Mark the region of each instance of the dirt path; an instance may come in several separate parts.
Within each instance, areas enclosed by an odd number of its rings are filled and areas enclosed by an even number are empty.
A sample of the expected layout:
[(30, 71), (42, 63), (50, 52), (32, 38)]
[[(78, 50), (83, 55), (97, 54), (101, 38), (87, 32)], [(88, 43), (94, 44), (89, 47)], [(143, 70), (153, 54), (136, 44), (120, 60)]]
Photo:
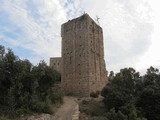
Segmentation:
[(77, 102), (77, 98), (71, 97), (67, 97), (67, 96), (63, 98), (64, 103), (58, 108), (57, 109), (57, 110), (54, 115), (46, 114), (35, 115), (29, 116), (24, 116), (18, 119), (19, 120), (79, 120), (79, 106)]
[(62, 106), (58, 109), (54, 116), (54, 120), (78, 120), (78, 109), (77, 98), (71, 97), (64, 97), (64, 102)]

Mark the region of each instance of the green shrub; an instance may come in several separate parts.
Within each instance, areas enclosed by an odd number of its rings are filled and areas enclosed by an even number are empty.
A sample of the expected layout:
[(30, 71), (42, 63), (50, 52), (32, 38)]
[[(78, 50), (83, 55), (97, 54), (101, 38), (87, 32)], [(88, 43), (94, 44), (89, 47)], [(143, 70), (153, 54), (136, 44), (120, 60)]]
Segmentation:
[(101, 115), (105, 114), (106, 111), (104, 105), (103, 106), (101, 102), (98, 102), (92, 99), (93, 100), (83, 100), (80, 104), (80, 112), (84, 113), (91, 116), (103, 116)]
[(63, 101), (62, 95), (59, 93), (53, 93), (48, 95), (48, 100), (52, 101), (51, 102), (51, 103), (55, 103), (58, 102), (62, 103)]
[(0, 120), (10, 120), (5, 116), (0, 116)]
[(99, 96), (100, 92), (98, 91), (94, 92), (93, 91), (90, 95), (90, 97), (97, 98)]
[(99, 117), (95, 116), (97, 117), (92, 117), (91, 120), (110, 120), (105, 117), (103, 117), (97, 116)]
[(31, 110), (32, 110), (39, 113), (51, 113), (51, 111), (49, 105), (51, 105), (47, 102), (37, 101), (36, 102), (32, 104)]
[(73, 96), (73, 93), (69, 92), (65, 94), (67, 95), (65, 96)]
[(6, 52), (4, 47), (0, 45), (1, 56), (0, 65), (0, 96), (0, 116), (18, 116), (22, 114), (28, 113), (30, 111), (41, 113), (43, 112), (45, 113), (49, 113), (51, 112), (50, 108), (53, 104), (51, 103), (62, 102), (62, 96), (57, 92), (53, 90), (52, 89), (52, 88), (56, 82), (56, 81), (60, 82), (61, 77), (59, 73), (51, 69), (44, 61), (40, 61), (38, 65), (35, 66), (31, 64), (29, 60), (20, 60), (18, 56), (14, 55), (14, 51), (13, 53), (11, 49), (8, 49)]
[(85, 100), (82, 100), (82, 104), (86, 105), (89, 104), (89, 101)]

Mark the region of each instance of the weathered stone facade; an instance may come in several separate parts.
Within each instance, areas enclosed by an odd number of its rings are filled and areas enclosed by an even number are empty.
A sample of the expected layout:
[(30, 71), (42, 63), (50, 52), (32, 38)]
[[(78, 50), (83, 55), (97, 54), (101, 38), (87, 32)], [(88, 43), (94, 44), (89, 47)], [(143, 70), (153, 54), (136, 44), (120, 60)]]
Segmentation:
[(91, 92), (94, 92), (99, 91), (106, 85), (107, 79), (107, 72), (105, 66), (104, 56), (103, 39), (103, 33), (102, 28), (98, 25), (90, 18), (88, 14), (85, 14), (75, 19), (69, 21), (63, 24), (62, 24), (61, 28), (62, 46), (61, 70), (61, 74), (62, 82), (61, 81), (62, 88), (65, 93), (67, 93), (80, 96), (89, 96)]
[(62, 88), (63, 88), (65, 92), (77, 95), (84, 96), (89, 96), (91, 92), (94, 92), (100, 90), (106, 85), (107, 79), (107, 73), (105, 67), (104, 55), (103, 40), (103, 35), (102, 28), (98, 25), (86, 14), (84, 14), (84, 15), (80, 17), (67, 22), (62, 25), (61, 33), (62, 39)]
[(52, 67), (52, 68), (60, 73), (61, 73), (61, 57), (53, 57), (55, 58), (50, 58), (50, 67)]

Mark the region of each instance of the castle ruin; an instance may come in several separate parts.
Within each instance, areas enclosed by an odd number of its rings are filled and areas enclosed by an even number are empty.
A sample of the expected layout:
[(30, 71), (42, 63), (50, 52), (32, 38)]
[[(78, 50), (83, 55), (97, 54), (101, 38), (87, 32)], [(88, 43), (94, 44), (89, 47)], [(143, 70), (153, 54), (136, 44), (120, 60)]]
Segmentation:
[(85, 14), (75, 19), (71, 20), (61, 25), (62, 48), (62, 57), (60, 58), (51, 58), (50, 61), (50, 66), (61, 73), (61, 86), (62, 90), (66, 93), (75, 95), (80, 96), (90, 96), (90, 93), (98, 91), (101, 91), (104, 86), (106, 85), (107, 81), (107, 72), (105, 66), (104, 56), (103, 37), (103, 33), (102, 28), (93, 21), (88, 14)]

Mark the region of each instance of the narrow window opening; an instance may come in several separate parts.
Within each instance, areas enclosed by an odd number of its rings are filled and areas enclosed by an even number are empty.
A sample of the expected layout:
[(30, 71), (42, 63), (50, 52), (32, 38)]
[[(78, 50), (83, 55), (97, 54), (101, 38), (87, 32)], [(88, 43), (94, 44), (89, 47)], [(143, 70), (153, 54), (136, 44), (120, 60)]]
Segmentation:
[(93, 33), (95, 31), (93, 27), (92, 30)]
[(70, 55), (70, 65), (72, 62), (71, 56)]

